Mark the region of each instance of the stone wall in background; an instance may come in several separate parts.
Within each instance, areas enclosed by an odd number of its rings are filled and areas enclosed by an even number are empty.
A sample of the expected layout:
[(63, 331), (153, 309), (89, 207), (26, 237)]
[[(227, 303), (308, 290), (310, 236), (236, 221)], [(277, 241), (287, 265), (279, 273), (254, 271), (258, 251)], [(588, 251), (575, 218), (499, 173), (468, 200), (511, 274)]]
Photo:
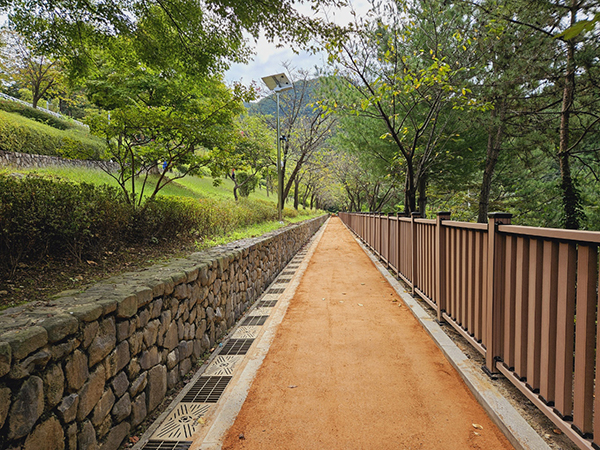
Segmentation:
[(94, 161), (69, 159), (52, 156), (38, 155), (14, 152), (0, 151), (0, 167), (31, 168), (43, 168), (49, 166), (72, 167), (80, 167), (88, 169), (102, 169), (111, 172), (115, 172), (120, 168), (117, 163), (106, 161)]
[(0, 312), (0, 448), (25, 450), (56, 449), (80, 450), (117, 449), (126, 436), (163, 400), (168, 389), (176, 385), (192, 368), (193, 364), (225, 334), (268, 286), (287, 263), (326, 220), (324, 216), (267, 234), (263, 237), (239, 241), (144, 270), (108, 279), (81, 291), (69, 291), (48, 302), (36, 302)]

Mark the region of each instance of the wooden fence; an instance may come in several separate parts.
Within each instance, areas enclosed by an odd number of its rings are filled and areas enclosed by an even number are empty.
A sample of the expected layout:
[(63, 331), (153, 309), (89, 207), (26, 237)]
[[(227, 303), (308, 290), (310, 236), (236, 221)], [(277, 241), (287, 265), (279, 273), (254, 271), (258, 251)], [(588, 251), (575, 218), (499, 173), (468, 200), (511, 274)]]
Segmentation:
[(595, 357), (598, 338), (596, 326), (599, 272), (598, 265), (600, 233), (510, 225), (511, 214), (491, 213), (487, 225), (452, 221), (449, 213), (438, 213), (436, 220), (423, 219), (417, 214), (409, 217), (364, 213), (339, 213), (340, 219), (362, 240), (420, 297), (436, 311), (438, 319), (451, 325), (486, 358), (484, 370), (490, 374), (502, 374), (516, 386), (567, 435), (582, 449), (600, 449), (600, 391), (595, 396), (595, 374), (599, 368)]

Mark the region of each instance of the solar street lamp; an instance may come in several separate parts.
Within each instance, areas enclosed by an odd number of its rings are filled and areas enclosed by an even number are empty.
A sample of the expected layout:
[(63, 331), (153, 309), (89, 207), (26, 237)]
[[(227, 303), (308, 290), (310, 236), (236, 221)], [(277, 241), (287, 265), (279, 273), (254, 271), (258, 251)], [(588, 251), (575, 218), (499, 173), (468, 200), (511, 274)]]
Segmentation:
[(282, 222), (283, 198), (283, 175), (281, 157), (281, 143), (280, 120), (279, 116), (280, 104), (279, 93), (292, 89), (293, 85), (284, 73), (280, 73), (278, 74), (262, 77), (262, 79), (269, 89), (275, 92), (277, 103), (277, 110), (276, 114), (277, 120), (277, 166), (278, 188), (278, 218), (279, 222)]

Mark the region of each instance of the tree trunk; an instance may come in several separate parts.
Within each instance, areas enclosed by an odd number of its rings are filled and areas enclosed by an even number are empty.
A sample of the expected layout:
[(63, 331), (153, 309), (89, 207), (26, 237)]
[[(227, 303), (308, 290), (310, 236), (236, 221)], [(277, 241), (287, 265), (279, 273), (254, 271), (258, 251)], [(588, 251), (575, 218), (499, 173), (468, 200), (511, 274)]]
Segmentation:
[[(563, 199), (564, 217), (564, 224), (567, 229), (579, 229), (580, 225), (580, 217), (582, 214), (579, 194), (574, 184), (571, 174), (569, 156), (569, 129), (570, 113), (573, 105), (575, 89), (575, 44), (574, 39), (566, 41), (567, 49), (567, 64), (564, 82), (563, 98), (561, 110), (559, 157), (561, 177), (561, 187)], [(571, 10), (571, 26), (576, 22), (576, 16), (577, 0), (573, 0)]]
[(294, 209), (297, 210), (298, 210), (299, 202), (299, 181), (296, 176), (296, 178), (294, 181)]
[(427, 200), (426, 193), (427, 181), (427, 177), (423, 175), (419, 178), (418, 182), (419, 202), (418, 210), (423, 218), (426, 216), (426, 208)]
[(505, 106), (503, 101), (500, 110), (500, 123), (496, 124), (497, 112), (496, 108), (491, 110), (492, 124), (488, 130), (488, 137), (486, 159), (479, 199), (478, 214), (478, 223), (488, 223), (489, 199), (493, 175), (500, 151), (503, 131), (503, 122), (505, 114)]

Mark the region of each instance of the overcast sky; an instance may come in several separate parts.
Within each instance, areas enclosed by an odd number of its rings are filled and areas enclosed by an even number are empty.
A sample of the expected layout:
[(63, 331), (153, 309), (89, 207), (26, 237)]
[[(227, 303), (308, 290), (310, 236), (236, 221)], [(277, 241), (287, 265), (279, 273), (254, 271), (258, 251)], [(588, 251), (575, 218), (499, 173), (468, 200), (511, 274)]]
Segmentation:
[[(247, 86), (255, 80), (260, 87), (265, 88), (261, 80), (262, 77), (283, 72), (282, 62), (289, 62), (294, 68), (312, 71), (315, 66), (323, 66), (326, 59), (325, 54), (312, 55), (306, 52), (295, 53), (288, 47), (277, 48), (277, 44), (268, 42), (265, 38), (261, 38), (258, 43), (254, 46), (256, 54), (251, 62), (247, 64), (234, 64), (225, 75), (226, 82), (241, 82)], [(351, 7), (341, 9), (330, 9), (320, 14), (340, 25), (345, 25), (352, 21)], [(359, 15), (369, 10), (369, 2), (365, 0), (349, 0), (353, 8)], [(311, 14), (310, 6), (298, 9), (305, 14)]]

